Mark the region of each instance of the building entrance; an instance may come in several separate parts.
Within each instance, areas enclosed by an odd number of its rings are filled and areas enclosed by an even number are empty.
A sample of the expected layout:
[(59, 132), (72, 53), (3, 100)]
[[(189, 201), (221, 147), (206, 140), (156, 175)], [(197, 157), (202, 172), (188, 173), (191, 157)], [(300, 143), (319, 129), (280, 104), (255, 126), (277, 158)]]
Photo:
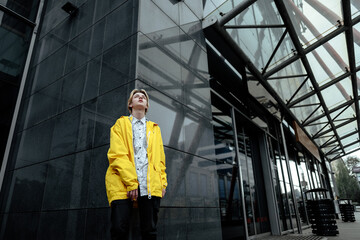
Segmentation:
[(219, 200), (219, 209), (221, 217), (222, 235), (224, 239), (246, 239), (250, 236), (270, 231), (269, 218), (264, 183), (262, 166), (259, 152), (261, 151), (259, 147), (257, 131), (252, 131), (251, 123), (243, 117), (241, 113), (218, 95), (214, 92), (212, 95), (212, 108), (214, 128), (215, 154), (218, 178)]

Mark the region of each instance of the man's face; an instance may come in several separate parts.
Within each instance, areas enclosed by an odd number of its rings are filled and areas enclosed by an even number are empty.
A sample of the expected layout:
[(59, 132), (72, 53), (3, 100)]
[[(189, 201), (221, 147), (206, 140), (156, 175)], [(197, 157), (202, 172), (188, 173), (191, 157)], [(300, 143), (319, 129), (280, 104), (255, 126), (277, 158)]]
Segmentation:
[(135, 93), (133, 96), (131, 104), (129, 105), (132, 109), (143, 110), (147, 109), (147, 100), (145, 94), (138, 92), (139, 93)]

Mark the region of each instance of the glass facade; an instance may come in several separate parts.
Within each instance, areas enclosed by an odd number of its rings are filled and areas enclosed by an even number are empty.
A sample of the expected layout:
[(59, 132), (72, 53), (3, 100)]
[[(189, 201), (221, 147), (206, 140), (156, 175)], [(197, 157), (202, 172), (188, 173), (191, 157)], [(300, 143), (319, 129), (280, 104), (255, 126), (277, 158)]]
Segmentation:
[[(226, 31), (251, 59), (256, 69), (264, 72), (284, 66), (268, 79), (269, 86), (276, 90), (280, 97), (275, 99), (242, 61), (235, 68), (205, 37), (203, 26), (205, 19), (236, 8), (243, 0), (222, 1), (128, 0), (105, 1), (99, 0), (78, 0), (73, 2), (78, 9), (73, 16), (62, 10), (65, 1), (46, 0), (22, 98), (0, 195), (0, 239), (110, 239), (110, 209), (107, 202), (104, 179), (108, 165), (109, 129), (121, 115), (128, 115), (127, 98), (132, 88), (144, 88), (150, 96), (150, 106), (147, 117), (161, 126), (169, 185), (159, 213), (158, 236), (162, 239), (248, 239), (260, 234), (279, 234), (298, 231), (309, 224), (307, 217), (305, 191), (316, 188), (332, 186), (328, 179), (329, 168), (296, 142), (293, 129), (286, 124), (278, 107), (281, 100), (287, 103), (298, 102), (290, 111), (301, 120), (314, 122), (303, 128), (324, 135), (316, 140), (318, 144), (326, 143), (332, 139), (322, 128), (327, 126), (319, 99), (321, 93), (334, 110), (330, 113), (344, 141), (353, 142), (352, 124), (342, 124), (355, 110), (339, 108), (348, 99), (335, 87), (322, 88), (318, 95), (313, 94), (314, 83), (308, 80), (305, 67), (300, 59), (292, 60), (294, 44), (276, 5), (277, 1), (258, 0), (226, 24)], [(22, 20), (0, 9), (3, 60), (0, 64), (2, 98), (13, 101), (6, 108), (10, 114), (5, 123), (9, 129), (14, 107), (31, 35), (40, 1), (28, 1), (20, 8), (17, 1), (0, 1), (3, 6), (22, 16)], [(139, 222), (136, 216), (132, 228), (132, 239), (138, 239)], [(348, 90), (352, 89), (350, 77), (338, 82)], [(248, 27), (265, 22), (273, 27), (259, 29)], [(322, 79), (324, 86), (339, 76)], [(307, 54), (314, 57), (314, 64), (319, 63), (314, 50)], [(342, 43), (344, 36), (340, 35), (332, 44)], [(299, 34), (301, 43), (311, 36)], [(335, 91), (341, 98), (327, 99)], [(352, 9), (358, 5), (352, 0)], [(6, 138), (0, 146), (5, 148)], [(298, 6), (291, 6), (295, 12)]]
[(0, 162), (2, 162), (14, 111), (18, 93), (20, 87), (22, 75), (26, 59), (34, 25), (35, 18), (37, 13), (38, 1), (23, 1), (19, 2), (13, 1), (0, 1), (0, 34), (1, 38), (0, 43), (0, 51), (1, 55), (0, 62), (0, 97), (0, 111), (1, 115), (0, 126)]

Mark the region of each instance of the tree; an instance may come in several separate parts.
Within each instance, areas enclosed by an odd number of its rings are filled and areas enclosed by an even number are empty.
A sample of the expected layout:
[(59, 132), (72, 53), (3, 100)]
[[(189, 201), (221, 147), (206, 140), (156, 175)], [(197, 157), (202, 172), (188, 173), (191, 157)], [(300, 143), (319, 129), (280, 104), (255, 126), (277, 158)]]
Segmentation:
[(353, 168), (360, 164), (360, 159), (358, 157), (354, 157), (352, 156), (347, 158), (346, 159), (346, 166), (351, 173), (352, 175), (352, 172)]
[(359, 185), (355, 177), (349, 174), (351, 173), (345, 165), (343, 161), (339, 160), (337, 164), (337, 172), (335, 175), (336, 183), (339, 191), (339, 195), (340, 199), (350, 199), (357, 202), (360, 202), (360, 190)]

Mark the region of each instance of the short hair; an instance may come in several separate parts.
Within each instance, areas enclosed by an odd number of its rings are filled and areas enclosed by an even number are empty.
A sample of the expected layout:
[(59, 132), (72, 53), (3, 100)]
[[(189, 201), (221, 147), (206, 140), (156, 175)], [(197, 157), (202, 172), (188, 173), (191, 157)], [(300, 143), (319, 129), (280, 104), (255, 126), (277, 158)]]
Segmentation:
[(130, 105), (132, 102), (133, 96), (137, 93), (143, 93), (145, 96), (147, 101), (147, 105), (145, 110), (145, 114), (146, 114), (149, 107), (149, 97), (147, 93), (144, 89), (134, 89), (130, 94), (128, 101), (128, 109), (131, 115), (132, 111), (132, 107), (130, 107)]

